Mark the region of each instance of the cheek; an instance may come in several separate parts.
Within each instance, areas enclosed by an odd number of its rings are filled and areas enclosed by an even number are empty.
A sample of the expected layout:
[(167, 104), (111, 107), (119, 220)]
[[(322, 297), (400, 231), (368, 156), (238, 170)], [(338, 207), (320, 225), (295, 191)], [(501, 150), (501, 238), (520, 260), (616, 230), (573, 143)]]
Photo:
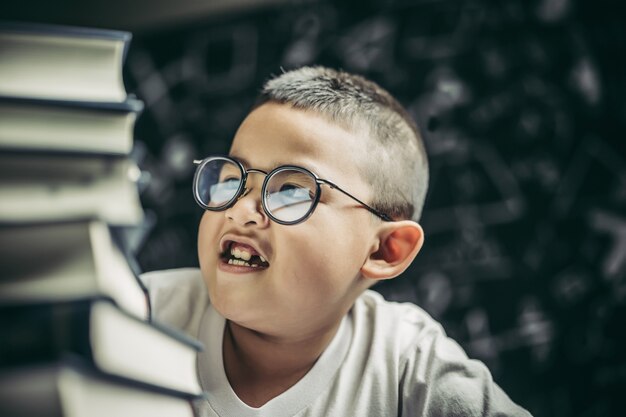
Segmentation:
[(334, 227), (328, 223), (311, 227), (303, 233), (286, 235), (282, 246), (289, 247), (285, 252), (284, 264), (290, 271), (285, 277), (291, 290), (303, 293), (310, 291), (306, 296), (310, 297), (315, 294), (322, 297), (333, 297), (340, 296), (343, 291), (353, 283), (362, 264), (360, 253), (358, 240), (342, 228)]
[(218, 213), (205, 212), (203, 215), (199, 225), (198, 234), (198, 246), (197, 244), (199, 262), (202, 269), (206, 268), (208, 263), (212, 261), (217, 255), (218, 248), (217, 247), (217, 233), (219, 229), (219, 224)]

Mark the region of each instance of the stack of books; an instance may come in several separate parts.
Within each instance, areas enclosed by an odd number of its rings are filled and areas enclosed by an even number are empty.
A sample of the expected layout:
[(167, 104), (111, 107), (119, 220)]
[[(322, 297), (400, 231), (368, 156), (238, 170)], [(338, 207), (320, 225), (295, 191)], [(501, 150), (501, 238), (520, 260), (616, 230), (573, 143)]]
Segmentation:
[(0, 22), (0, 330), (0, 416), (103, 416), (122, 415), (145, 416), (193, 416), (192, 402), (203, 396), (196, 372), (198, 342), (150, 320), (149, 299), (129, 261), (127, 251), (115, 231), (121, 227), (137, 225), (143, 218), (136, 182), (140, 173), (130, 157), (135, 120), (143, 104), (126, 93), (122, 77), (122, 67), (131, 36), (126, 32)]

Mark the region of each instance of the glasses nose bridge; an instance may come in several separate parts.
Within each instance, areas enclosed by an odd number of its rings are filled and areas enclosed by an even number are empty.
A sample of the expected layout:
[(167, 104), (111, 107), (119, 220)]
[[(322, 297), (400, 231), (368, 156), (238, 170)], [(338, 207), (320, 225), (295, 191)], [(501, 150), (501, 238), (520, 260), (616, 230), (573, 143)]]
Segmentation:
[(249, 169), (244, 169), (244, 171), (247, 177), (247, 174), (252, 173), (262, 174), (266, 176), (268, 175), (268, 173), (262, 170), (258, 169), (251, 168)]
[(268, 173), (262, 170), (258, 169), (251, 168), (249, 169), (244, 169), (244, 180), (243, 189), (239, 196), (237, 197), (237, 201), (242, 198), (246, 196), (251, 190), (252, 189), (248, 187), (248, 174), (250, 173), (257, 174), (261, 174), (267, 177)]

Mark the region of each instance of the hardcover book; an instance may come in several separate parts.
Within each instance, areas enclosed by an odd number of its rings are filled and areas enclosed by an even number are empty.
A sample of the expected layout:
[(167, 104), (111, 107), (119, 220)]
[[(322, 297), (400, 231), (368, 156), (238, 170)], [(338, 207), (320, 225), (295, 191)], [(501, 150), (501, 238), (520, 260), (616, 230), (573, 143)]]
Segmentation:
[(113, 240), (106, 224), (100, 221), (73, 221), (56, 223), (30, 224), (15, 226), (0, 227), (0, 257), (3, 261), (2, 279), (0, 277), (0, 302), (25, 302), (64, 301), (99, 296), (111, 297), (122, 309), (146, 321), (149, 317), (148, 299), (140, 282), (133, 272), (120, 249)]
[(99, 155), (82, 155), (46, 153), (5, 152), (0, 154), (0, 224), (47, 222), (91, 218), (100, 219), (112, 225), (135, 225), (143, 219), (143, 213), (137, 187), (140, 172), (136, 165), (128, 158), (110, 157)]
[(19, 150), (80, 152), (125, 155), (131, 152), (133, 141), (133, 131), (137, 115), (143, 108), (143, 103), (132, 98), (120, 103), (75, 102), (41, 99), (28, 99), (0, 96), (0, 149)]
[(122, 416), (145, 417), (194, 417), (193, 407), (189, 398), (119, 378), (111, 378), (77, 361), (60, 361), (0, 370), (0, 415), (7, 417), (31, 417), (52, 416), (75, 417), (101, 417)]
[(0, 326), (3, 330), (3, 340), (0, 346), (0, 368), (10, 368), (16, 366), (49, 362), (77, 356), (103, 373), (167, 389), (192, 397), (202, 395), (196, 369), (196, 356), (202, 345), (193, 339), (164, 325), (142, 321), (118, 308), (109, 299), (85, 299), (66, 302), (51, 302), (32, 304), (25, 303), (0, 305)]
[(47, 98), (80, 101), (121, 102), (127, 98), (122, 76), (122, 68), (131, 38), (130, 33), (120, 31), (34, 24), (0, 22), (0, 94), (10, 96)]

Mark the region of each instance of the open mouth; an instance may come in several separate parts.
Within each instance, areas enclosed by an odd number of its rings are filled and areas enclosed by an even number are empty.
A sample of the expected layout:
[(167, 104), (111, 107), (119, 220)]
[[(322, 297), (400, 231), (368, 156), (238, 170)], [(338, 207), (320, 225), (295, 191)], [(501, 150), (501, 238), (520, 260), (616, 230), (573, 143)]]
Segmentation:
[(255, 250), (255, 249), (248, 245), (233, 241), (228, 241), (225, 246), (225, 250), (221, 253), (220, 258), (227, 264), (261, 269), (269, 267), (269, 264), (266, 259)]

